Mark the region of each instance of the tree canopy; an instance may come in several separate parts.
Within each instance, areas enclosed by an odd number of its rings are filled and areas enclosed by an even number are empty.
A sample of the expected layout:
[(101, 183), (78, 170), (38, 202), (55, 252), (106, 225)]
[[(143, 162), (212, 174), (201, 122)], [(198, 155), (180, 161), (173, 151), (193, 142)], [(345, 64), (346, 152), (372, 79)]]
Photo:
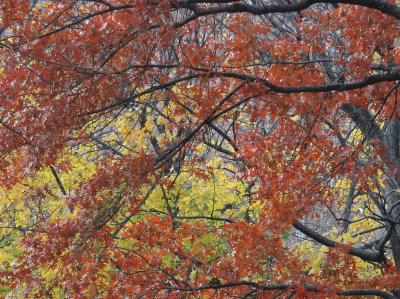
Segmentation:
[(400, 109), (398, 97), (400, 82), (400, 6), (393, 0), (292, 0), (100, 0), (18, 1), (2, 0), (0, 8), (0, 293), (7, 297), (103, 298), (310, 298), (363, 297), (400, 298)]

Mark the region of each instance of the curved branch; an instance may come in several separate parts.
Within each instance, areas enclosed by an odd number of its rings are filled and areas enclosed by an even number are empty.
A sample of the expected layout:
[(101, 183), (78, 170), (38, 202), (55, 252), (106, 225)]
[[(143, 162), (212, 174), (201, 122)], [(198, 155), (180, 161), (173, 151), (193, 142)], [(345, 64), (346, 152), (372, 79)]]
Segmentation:
[[(182, 291), (186, 291), (190, 292), (203, 290), (208, 289), (218, 289), (235, 287), (244, 286), (249, 286), (254, 288), (258, 290), (266, 291), (281, 290), (287, 290), (290, 288), (297, 288), (299, 285), (291, 284), (280, 284), (260, 285), (254, 282), (248, 281), (240, 281), (236, 282), (231, 282), (222, 284), (213, 284), (190, 288), (186, 287), (185, 288), (175, 287), (165, 287), (169, 290)], [(348, 296), (367, 296), (369, 295), (374, 296), (378, 296), (382, 298), (391, 299), (396, 299), (393, 295), (388, 292), (376, 289), (351, 289), (349, 290), (341, 290), (337, 291), (337, 295)], [(319, 292), (319, 288), (315, 285), (305, 284), (304, 287), (307, 291), (312, 292)]]
[[(292, 226), (307, 236), (311, 238), (317, 242), (328, 247), (335, 247), (343, 244), (334, 241), (318, 233), (306, 226), (297, 221)], [(372, 262), (380, 263), (385, 262), (385, 258), (379, 253), (366, 250), (359, 248), (351, 247), (348, 253), (358, 257), (365, 261)]]
[(272, 91), (279, 93), (299, 93), (303, 92), (310, 93), (314, 93), (336, 91), (347, 91), (351, 90), (358, 89), (379, 83), (384, 82), (392, 82), (400, 79), (400, 70), (395, 70), (391, 72), (366, 76), (362, 80), (354, 82), (348, 83), (337, 83), (322, 85), (311, 85), (289, 86), (283, 86), (277, 85), (265, 79), (246, 74), (240, 74), (229, 72), (213, 72), (209, 70), (205, 69), (197, 68), (197, 70), (202, 71), (208, 71), (208, 76), (218, 76), (230, 78), (233, 78), (255, 82), (259, 82), (263, 84), (267, 87)]
[[(172, 25), (176, 28), (181, 27), (193, 20), (199, 17), (204, 16), (221, 13), (250, 13), (254, 15), (262, 15), (272, 13), (282, 13), (297, 12), (306, 9), (315, 4), (322, 3), (337, 4), (341, 3), (346, 4), (350, 4), (370, 8), (391, 16), (397, 19), (400, 19), (400, 7), (394, 4), (381, 0), (310, 0), (300, 1), (295, 3), (263, 5), (258, 6), (241, 3), (226, 4), (226, 3), (236, 2), (232, 0), (204, 0), (200, 1), (194, 0), (184, 1), (186, 0), (178, 1), (170, 1), (171, 8), (185, 8), (191, 10), (194, 14), (179, 22)], [(131, 9), (134, 8), (134, 4), (125, 4), (117, 6), (107, 5), (107, 8), (90, 14), (77, 20), (68, 23), (58, 28), (37, 37), (37, 39), (47, 37), (74, 26), (99, 15), (110, 13), (119, 10)], [(200, 8), (194, 4), (199, 4), (197, 3), (220, 4), (224, 4), (226, 5), (221, 5), (204, 8)], [(155, 24), (153, 28), (160, 26)]]
[[(315, 4), (322, 3), (337, 4), (341, 3), (346, 4), (350, 4), (370, 8), (391, 16), (397, 19), (400, 19), (400, 7), (394, 4), (381, 0), (310, 0), (300, 1), (293, 3), (262, 5), (251, 5), (244, 3), (238, 3), (221, 5), (204, 8), (200, 8), (194, 4), (198, 1), (184, 1), (184, 0), (172, 6), (185, 8), (190, 10), (195, 14), (180, 22), (175, 24), (175, 27), (180, 27), (194, 19), (198, 18), (198, 17), (221, 13), (249, 13), (255, 15), (261, 15), (273, 13), (284, 13), (297, 12), (306, 9)], [(201, 1), (204, 3), (224, 3), (224, 1)]]

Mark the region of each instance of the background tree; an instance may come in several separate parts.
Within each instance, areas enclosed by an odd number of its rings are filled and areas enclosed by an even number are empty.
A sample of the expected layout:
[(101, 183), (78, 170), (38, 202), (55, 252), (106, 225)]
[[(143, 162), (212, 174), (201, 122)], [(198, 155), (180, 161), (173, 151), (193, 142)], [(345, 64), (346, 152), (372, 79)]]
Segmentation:
[(385, 298), (398, 298), (400, 257), (399, 112), (397, 92), (400, 78), (398, 40), (400, 9), (393, 1), (195, 1), (94, 1), (2, 2), (0, 119), (0, 181), (2, 185), (1, 278), (4, 292), (11, 296), (106, 297), (176, 297), (180, 296), (223, 297), (292, 297), (379, 296)]

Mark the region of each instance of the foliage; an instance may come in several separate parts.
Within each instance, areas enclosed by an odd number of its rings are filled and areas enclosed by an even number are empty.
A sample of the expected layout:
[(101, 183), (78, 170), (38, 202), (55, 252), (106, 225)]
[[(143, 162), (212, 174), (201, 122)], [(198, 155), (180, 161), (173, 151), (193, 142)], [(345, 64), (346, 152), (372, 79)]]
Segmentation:
[(134, 298), (155, 297), (248, 298), (372, 296), (397, 299), (400, 295), (400, 125), (398, 90), (400, 77), (398, 40), (400, 7), (392, 0), (339, 1), (242, 1), (228, 0), (180, 1), (67, 0), (63, 1), (1, 1), (0, 94), (0, 291), (3, 296), (75, 298), (87, 297)]

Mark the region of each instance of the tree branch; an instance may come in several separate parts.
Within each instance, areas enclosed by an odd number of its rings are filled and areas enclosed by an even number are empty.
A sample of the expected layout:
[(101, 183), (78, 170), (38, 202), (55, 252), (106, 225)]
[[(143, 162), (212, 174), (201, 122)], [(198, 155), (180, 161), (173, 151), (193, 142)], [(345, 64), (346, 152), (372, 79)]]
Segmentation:
[[(249, 13), (255, 15), (261, 15), (273, 13), (284, 13), (297, 12), (306, 9), (315, 4), (319, 3), (340, 4), (339, 3), (356, 5), (374, 9), (400, 20), (400, 7), (394, 4), (380, 0), (310, 0), (300, 1), (293, 3), (262, 5), (252, 5), (244, 3), (238, 3), (222, 5), (218, 5), (204, 8), (200, 8), (196, 5), (197, 1), (186, 1), (184, 0), (179, 2), (174, 6), (185, 8), (192, 11), (193, 15), (186, 19), (180, 22), (175, 24), (175, 27), (180, 27), (198, 17), (221, 13)], [(222, 3), (225, 1), (202, 1), (202, 3)]]
[[(306, 226), (297, 221), (292, 226), (307, 236), (311, 238), (322, 245), (329, 247), (333, 247), (340, 246), (341, 244), (330, 239), (318, 233)], [(365, 261), (372, 262), (380, 263), (384, 262), (384, 258), (382, 258), (381, 254), (376, 252), (369, 251), (359, 248), (351, 247), (348, 253), (358, 257)]]
[(344, 104), (340, 107), (343, 111), (351, 115), (352, 119), (362, 132), (367, 139), (377, 138), (383, 141), (384, 135), (379, 126), (374, 120), (373, 115), (368, 111), (361, 108), (360, 106), (349, 103)]
[(67, 194), (58, 175), (56, 171), (53, 166), (50, 166), (51, 171), (56, 180), (57, 184), (58, 185), (60, 189), (63, 194), (63, 195), (67, 195)]
[[(264, 285), (260, 285), (254, 282), (248, 281), (239, 281), (237, 282), (231, 282), (222, 284), (213, 284), (190, 288), (186, 287), (185, 288), (177, 287), (166, 287), (167, 290), (185, 291), (191, 292), (196, 291), (208, 289), (218, 289), (235, 287), (244, 286), (249, 286), (259, 290), (269, 291), (270, 290), (286, 290), (294, 287), (298, 287), (298, 285), (293, 284), (278, 284)], [(388, 292), (383, 291), (375, 289), (352, 289), (348, 290), (341, 290), (337, 291), (337, 295), (348, 296), (367, 296), (369, 295), (374, 296), (378, 296), (382, 298), (389, 299), (397, 299), (393, 295)], [(318, 286), (309, 284), (305, 284), (304, 286), (307, 291), (312, 292), (319, 292)]]

